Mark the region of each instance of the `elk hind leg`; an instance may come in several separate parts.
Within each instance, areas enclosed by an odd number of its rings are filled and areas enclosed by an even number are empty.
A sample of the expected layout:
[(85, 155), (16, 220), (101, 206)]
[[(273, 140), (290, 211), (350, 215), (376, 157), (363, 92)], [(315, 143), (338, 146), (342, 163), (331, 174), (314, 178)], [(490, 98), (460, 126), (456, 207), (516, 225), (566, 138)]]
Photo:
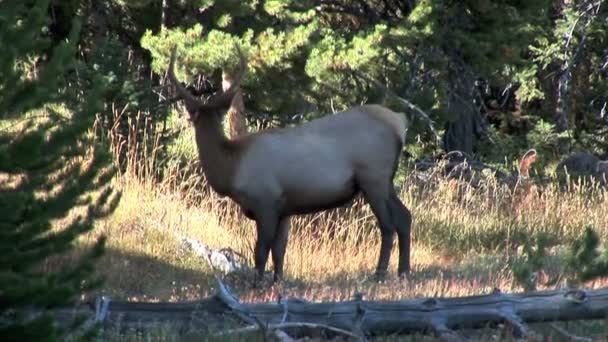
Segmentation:
[(399, 249), (399, 258), (398, 275), (400, 276), (407, 275), (410, 270), (410, 255), (411, 233), (411, 228), (412, 218), (411, 213), (399, 198), (393, 187), (391, 187), (390, 191), (389, 208), (395, 229), (397, 230)]
[(361, 187), (364, 197), (370, 206), (378, 221), (381, 235), (381, 246), (378, 264), (376, 270), (376, 276), (379, 280), (385, 278), (388, 272), (388, 268), (394, 237), (395, 231), (389, 207), (389, 199), (388, 186), (378, 186), (378, 182), (360, 182)]

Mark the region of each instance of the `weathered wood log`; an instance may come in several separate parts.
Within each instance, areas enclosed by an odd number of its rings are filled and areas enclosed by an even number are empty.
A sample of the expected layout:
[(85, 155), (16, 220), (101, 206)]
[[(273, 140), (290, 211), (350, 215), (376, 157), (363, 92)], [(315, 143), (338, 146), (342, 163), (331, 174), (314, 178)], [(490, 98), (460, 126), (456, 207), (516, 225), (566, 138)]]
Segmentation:
[[(268, 327), (290, 328), (289, 322), (332, 327), (346, 331), (369, 335), (402, 334), (416, 332), (430, 332), (440, 336), (451, 336), (456, 329), (485, 327), (503, 323), (511, 328), (516, 336), (525, 336), (529, 333), (525, 323), (608, 318), (608, 288), (592, 290), (562, 290), (515, 294), (508, 294), (497, 292), (487, 295), (453, 298), (426, 298), (397, 301), (375, 301), (355, 300), (340, 302), (313, 303), (297, 299), (290, 299), (279, 302), (245, 304), (226, 297), (226, 290), (222, 288), (219, 295), (198, 301), (183, 303), (144, 303), (102, 300), (96, 305), (81, 305), (74, 310), (63, 310), (57, 313), (59, 317), (68, 318), (74, 313), (97, 313), (96, 319), (106, 325), (119, 322), (123, 326), (155, 322), (190, 325), (204, 322), (199, 317), (225, 317), (237, 314), (249, 326), (261, 324)], [(99, 309), (105, 305), (106, 310)]]

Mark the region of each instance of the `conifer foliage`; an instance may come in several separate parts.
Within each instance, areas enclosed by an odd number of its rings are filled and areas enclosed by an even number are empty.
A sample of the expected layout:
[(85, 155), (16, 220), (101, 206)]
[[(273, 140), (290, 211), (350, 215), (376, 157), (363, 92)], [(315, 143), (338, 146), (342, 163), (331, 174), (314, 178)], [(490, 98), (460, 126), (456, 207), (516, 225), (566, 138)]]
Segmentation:
[(49, 38), (49, 0), (43, 0), (0, 2), (0, 96), (0, 335), (4, 341), (28, 341), (61, 340), (68, 331), (79, 326), (60, 327), (49, 313), (49, 309), (70, 304), (82, 293), (98, 286), (101, 280), (93, 274), (93, 263), (103, 253), (104, 239), (100, 238), (92, 244), (73, 252), (78, 238), (92, 229), (95, 220), (107, 214), (114, 209), (120, 197), (107, 186), (113, 170), (107, 166), (108, 156), (93, 140), (93, 135), (89, 133), (103, 97), (101, 82), (93, 80), (86, 88), (69, 86), (77, 76), (77, 44), (79, 35), (78, 6), (74, 6), (74, 18), (68, 38), (58, 44), (53, 44)]

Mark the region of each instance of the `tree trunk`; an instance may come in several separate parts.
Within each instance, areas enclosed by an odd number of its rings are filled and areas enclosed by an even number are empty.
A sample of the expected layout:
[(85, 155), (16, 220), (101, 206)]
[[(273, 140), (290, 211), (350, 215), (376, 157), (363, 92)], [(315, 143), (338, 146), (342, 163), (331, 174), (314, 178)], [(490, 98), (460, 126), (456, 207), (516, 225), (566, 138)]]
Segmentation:
[(546, 113), (548, 119), (554, 118), (555, 114), (557, 111), (557, 90), (558, 84), (557, 80), (558, 68), (552, 65), (539, 71), (539, 84), (545, 97), (541, 100), (540, 107), (542, 113)]
[(162, 0), (161, 11), (161, 33), (165, 33), (165, 32), (167, 28), (168, 15), (169, 7), (168, 0)]
[(108, 31), (106, 13), (106, 7), (103, 2), (93, 1), (91, 3), (91, 12), (93, 31), (93, 49), (100, 49), (104, 46), (103, 41)]
[(96, 313), (96, 320), (107, 326), (118, 324), (123, 327), (170, 322), (174, 325), (186, 327), (196, 324), (217, 328), (217, 322), (225, 321), (232, 315), (250, 325), (243, 330), (266, 329), (282, 329), (299, 336), (298, 331), (291, 330), (299, 324), (332, 328), (361, 336), (368, 335), (406, 334), (416, 332), (431, 332), (440, 337), (457, 337), (455, 329), (482, 328), (488, 325), (504, 324), (510, 328), (516, 336), (523, 337), (532, 335), (525, 323), (595, 319), (604, 319), (608, 310), (608, 289), (587, 290), (564, 290), (511, 294), (505, 294), (498, 291), (488, 295), (453, 298), (422, 298), (399, 301), (366, 301), (361, 299), (339, 302), (314, 303), (292, 298), (278, 302), (247, 304), (239, 302), (220, 284), (220, 295), (199, 301), (180, 303), (142, 303), (110, 300), (102, 297), (95, 305), (81, 305), (75, 309), (55, 311), (59, 321), (67, 321), (77, 313)]
[(584, 50), (580, 56), (574, 70), (572, 83), (572, 101), (571, 110), (573, 114), (573, 126), (575, 130), (574, 134), (576, 135), (591, 128), (593, 121), (593, 115), (588, 115), (593, 111), (587, 105), (588, 101), (586, 101), (585, 95), (591, 87), (590, 82), (590, 74), (592, 69), (590, 60)]
[(476, 140), (482, 133), (482, 124), (478, 109), (474, 105), (473, 97), (474, 85), (474, 78), (469, 66), (464, 63), (458, 55), (451, 58), (448, 68), (448, 79), (449, 89), (447, 110), (450, 116), (450, 118), (446, 125), (445, 135), (443, 140), (444, 144), (445, 152), (460, 151), (472, 156), (475, 151), (474, 147)]
[[(589, 3), (586, 10), (582, 11), (569, 29), (569, 32), (562, 37), (564, 41), (562, 63), (560, 67), (560, 75), (558, 80), (557, 99), (557, 108), (555, 118), (557, 130), (561, 132), (569, 129), (569, 116), (574, 118), (574, 115), (570, 115), (574, 101), (571, 86), (573, 75), (573, 68), (577, 68), (581, 56), (584, 52), (587, 37), (591, 23), (597, 18), (602, 3), (601, 1), (593, 5)], [(562, 12), (569, 7), (575, 6), (572, 1), (565, 0), (561, 2)]]
[(569, 65), (569, 61), (565, 61), (562, 67), (561, 73), (558, 79), (557, 93), (556, 100), (556, 110), (554, 119), (556, 126), (557, 132), (563, 132), (567, 130), (569, 125), (568, 123), (568, 119), (570, 104), (570, 84), (572, 75), (570, 69)]
[[(245, 117), (245, 111), (242, 93), (240, 88), (235, 95), (226, 116), (228, 135), (231, 139), (241, 136), (247, 133), (247, 129)], [(224, 92), (230, 87), (234, 80), (234, 74), (224, 71), (222, 74), (222, 85)]]

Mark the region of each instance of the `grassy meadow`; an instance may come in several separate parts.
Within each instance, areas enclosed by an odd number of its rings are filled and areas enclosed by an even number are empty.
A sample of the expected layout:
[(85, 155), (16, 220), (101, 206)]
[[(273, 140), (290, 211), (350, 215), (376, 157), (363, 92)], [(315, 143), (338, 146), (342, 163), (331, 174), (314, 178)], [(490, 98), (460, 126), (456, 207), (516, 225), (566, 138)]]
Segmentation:
[[(277, 288), (265, 290), (251, 290), (247, 279), (228, 279), (228, 283), (246, 300), (271, 300), (277, 290), (313, 300), (336, 300), (349, 298), (356, 290), (373, 299), (400, 299), (421, 296), (459, 296), (485, 293), (496, 287), (506, 291), (522, 290), (514, 284), (510, 266), (521, 254), (521, 246), (539, 233), (547, 234), (551, 245), (546, 271), (549, 278), (559, 274), (561, 268), (560, 255), (564, 253), (567, 245), (580, 236), (585, 225), (592, 224), (605, 238), (608, 218), (605, 214), (608, 198), (604, 190), (591, 191), (579, 189), (563, 193), (550, 186), (530, 203), (513, 203), (506, 189), (502, 189), (504, 198), (495, 193), (466, 193), (456, 198), (447, 182), (431, 190), (408, 182), (407, 178), (400, 195), (413, 214), (412, 274), (407, 281), (396, 279), (397, 241), (391, 259), (391, 276), (385, 284), (377, 284), (372, 277), (378, 257), (380, 240), (375, 218), (366, 204), (359, 199), (351, 206), (328, 212), (293, 218), (285, 268), (285, 282)], [(93, 235), (104, 234), (108, 236), (108, 252), (98, 269), (107, 275), (106, 292), (117, 298), (164, 300), (196, 299), (213, 292), (213, 276), (205, 261), (182, 251), (176, 233), (197, 239), (215, 248), (231, 248), (252, 260), (256, 228), (229, 199), (219, 197), (207, 190), (199, 190), (204, 183), (184, 193), (176, 180), (157, 183), (123, 175), (117, 178), (115, 185), (122, 193), (121, 203), (113, 215), (99, 224)], [(589, 286), (602, 286), (599, 281)]]
[[(411, 261), (413, 270), (407, 280), (396, 278), (397, 253), (396, 238), (387, 281), (379, 284), (373, 277), (380, 247), (380, 234), (370, 209), (360, 198), (347, 207), (312, 215), (293, 218), (285, 264), (285, 282), (260, 289), (251, 289), (252, 274), (230, 274), (223, 280), (244, 302), (275, 301), (280, 296), (294, 296), (313, 301), (345, 300), (360, 292), (365, 299), (394, 300), (431, 296), (444, 297), (486, 294), (497, 288), (507, 292), (523, 291), (523, 286), (514, 280), (513, 265), (524, 260), (523, 246), (541, 234), (547, 238), (549, 246), (543, 269), (537, 275), (537, 290), (565, 286), (564, 257), (570, 244), (581, 236), (585, 226), (592, 224), (603, 240), (608, 236), (608, 190), (595, 185), (576, 184), (564, 189), (553, 183), (541, 186), (531, 195), (522, 198), (510, 189), (491, 180), (475, 189), (463, 182), (445, 181), (436, 171), (424, 182), (405, 164), (398, 176), (399, 195), (413, 213)], [(214, 248), (230, 248), (242, 254), (251, 266), (256, 235), (254, 226), (229, 199), (219, 197), (207, 187), (204, 178), (195, 169), (195, 163), (163, 162), (164, 172), (161, 178), (155, 172), (161, 149), (158, 139), (146, 139), (152, 146), (146, 146), (132, 136), (116, 137), (109, 133), (110, 142), (121, 170), (112, 183), (114, 188), (122, 193), (120, 204), (113, 214), (98, 223), (96, 229), (79, 240), (82, 246), (90, 245), (100, 235), (107, 235), (107, 251), (96, 268), (106, 279), (104, 286), (92, 296), (106, 294), (115, 299), (139, 301), (172, 301), (195, 300), (215, 294), (216, 286), (212, 271), (204, 260), (183, 249), (178, 235), (194, 238)], [(184, 133), (165, 151), (194, 158), (192, 138), (187, 127), (182, 127)], [(606, 279), (598, 279), (583, 285), (594, 288), (606, 286)], [(145, 340), (139, 333), (131, 339), (120, 334), (111, 336), (117, 340)], [(180, 340), (161, 330), (158, 340)], [(61, 260), (50, 260), (47, 267), (60, 267)], [(273, 268), (269, 259), (268, 272)]]

